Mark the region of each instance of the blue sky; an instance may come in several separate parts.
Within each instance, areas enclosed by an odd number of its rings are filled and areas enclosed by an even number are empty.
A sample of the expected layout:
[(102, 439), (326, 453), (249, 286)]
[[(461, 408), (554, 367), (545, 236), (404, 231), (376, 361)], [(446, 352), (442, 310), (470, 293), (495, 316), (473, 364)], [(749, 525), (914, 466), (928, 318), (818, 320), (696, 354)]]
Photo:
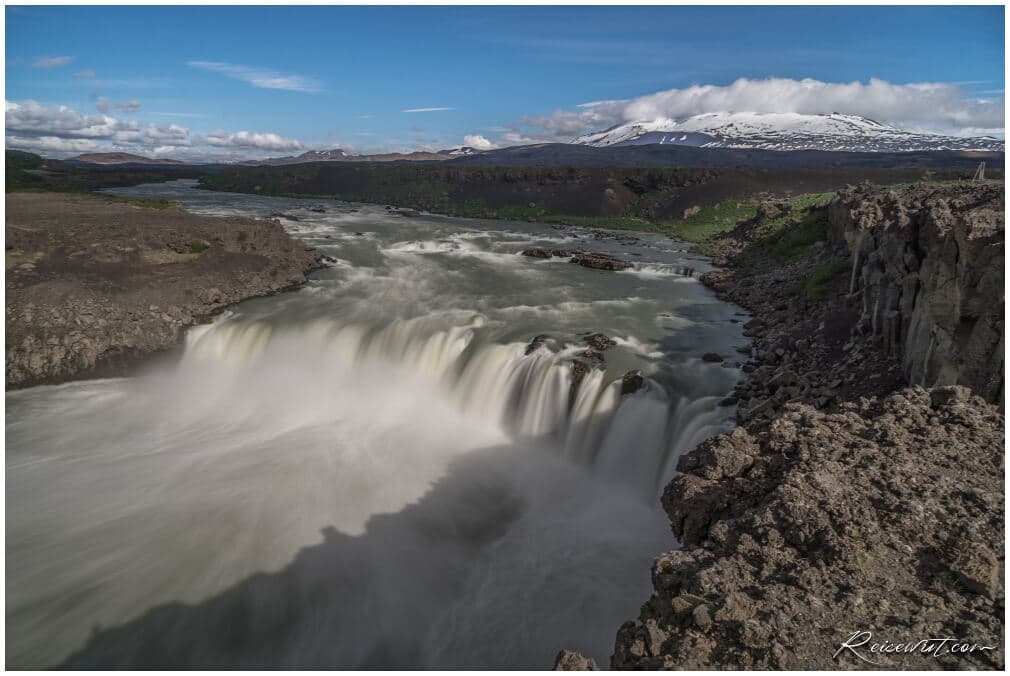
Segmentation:
[[(576, 129), (621, 122), (629, 107), (579, 108), (580, 104), (597, 101), (630, 101), (675, 89), (655, 114), (681, 114), (693, 86), (726, 87), (741, 79), (815, 80), (827, 84), (859, 81), (868, 87), (849, 97), (852, 110), (909, 127), (968, 133), (1002, 128), (1004, 43), (1002, 7), (342, 7), (6, 7), (7, 144), (51, 149), (53, 155), (88, 146), (171, 150), (176, 154), (274, 155), (310, 147), (352, 147), (359, 151), (451, 147), (470, 139), (498, 145), (564, 138)], [(735, 91), (734, 106), (800, 107), (786, 88), (758, 85)], [(933, 90), (901, 88), (910, 83), (935, 83)], [(889, 85), (870, 88), (871, 77)]]

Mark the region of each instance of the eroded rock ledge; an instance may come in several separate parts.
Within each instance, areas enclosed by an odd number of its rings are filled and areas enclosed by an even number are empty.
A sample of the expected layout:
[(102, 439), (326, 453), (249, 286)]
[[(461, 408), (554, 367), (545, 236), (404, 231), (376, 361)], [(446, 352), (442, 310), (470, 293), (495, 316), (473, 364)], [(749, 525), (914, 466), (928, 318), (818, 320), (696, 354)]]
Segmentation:
[[(1002, 326), (1003, 185), (913, 186), (896, 192), (854, 189), (797, 217), (786, 229), (821, 232), (820, 240), (785, 262), (774, 260), (754, 235), (760, 216), (715, 243), (715, 252), (730, 265), (703, 278), (721, 296), (747, 307), (756, 316), (746, 330), (755, 343), (744, 369), (751, 375), (738, 388), (740, 426), (730, 434), (714, 437), (680, 459), (680, 474), (665, 488), (663, 503), (681, 547), (658, 557), (653, 568), (654, 592), (636, 619), (619, 630), (611, 665), (616, 668), (1003, 668), (1004, 419), (996, 404), (1002, 387)], [(980, 646), (971, 652), (917, 651), (884, 654), (870, 652), (869, 643), (911, 644), (938, 636)], [(873, 637), (859, 650), (838, 650), (858, 630)]]
[(957, 386), (931, 390), (908, 388), (884, 399), (842, 404), (834, 414), (791, 402), (767, 429), (754, 434), (743, 428), (708, 441), (683, 458), (680, 475), (666, 487), (662, 500), (683, 547), (658, 557), (653, 568), (654, 593), (636, 621), (620, 628), (612, 663), (614, 667), (826, 669), (861, 666), (854, 654), (832, 655), (853, 631), (870, 631), (877, 640), (905, 643), (944, 635), (999, 648), (995, 651), (943, 656), (862, 654), (884, 667), (919, 668), (969, 666), (992, 668), (1002, 665), (1003, 545), (1002, 441), (1004, 421), (997, 409)]
[(304, 283), (307, 273), (320, 265), (321, 257), (288, 236), (278, 222), (245, 218), (213, 218), (196, 216), (178, 208), (155, 209), (108, 201), (99, 196), (50, 193), (8, 193), (6, 199), (6, 387), (11, 388), (64, 380), (116, 369), (138, 357), (177, 345), (185, 327), (239, 300), (272, 293)]

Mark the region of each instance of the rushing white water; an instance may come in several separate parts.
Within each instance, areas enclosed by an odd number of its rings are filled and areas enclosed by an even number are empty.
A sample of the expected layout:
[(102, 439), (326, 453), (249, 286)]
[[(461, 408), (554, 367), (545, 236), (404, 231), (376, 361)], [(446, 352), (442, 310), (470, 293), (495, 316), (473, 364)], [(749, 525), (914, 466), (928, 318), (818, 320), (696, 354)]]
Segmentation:
[[(383, 209), (326, 202), (325, 214), (307, 210), (314, 202), (199, 192), (182, 182), (121, 191), (183, 200), (194, 212), (256, 214), (299, 212), (284, 227), (342, 261), (296, 293), (250, 301), (189, 332), (181, 359), (132, 378), (82, 382), (7, 393), (7, 658), (11, 665), (258, 666), (548, 666), (559, 648), (572, 647), (606, 663), (617, 627), (648, 597), (651, 558), (675, 545), (656, 499), (682, 451), (730, 425), (731, 409), (719, 406), (739, 372), (700, 361), (701, 352), (731, 353), (742, 341), (735, 313), (681, 273), (706, 263), (688, 259), (678, 244), (650, 235), (634, 246), (610, 240), (575, 242), (545, 226), (389, 215)], [(616, 274), (518, 257), (520, 248), (560, 241), (635, 259), (636, 274)], [(577, 376), (588, 332), (615, 337), (600, 364)], [(644, 387), (622, 395), (622, 375), (641, 370)]]

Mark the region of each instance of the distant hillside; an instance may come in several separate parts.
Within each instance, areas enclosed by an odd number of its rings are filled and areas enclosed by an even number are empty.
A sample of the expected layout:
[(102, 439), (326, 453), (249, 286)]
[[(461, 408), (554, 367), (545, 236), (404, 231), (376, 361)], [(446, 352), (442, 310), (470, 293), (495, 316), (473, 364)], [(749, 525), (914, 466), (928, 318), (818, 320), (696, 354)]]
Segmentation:
[(44, 161), (41, 156), (29, 152), (6, 149), (5, 165), (8, 171), (13, 170), (20, 170), (37, 169), (41, 167)]
[(252, 160), (236, 163), (245, 166), (280, 166), (318, 162), (398, 162), (441, 161), (470, 156), (481, 152), (469, 147), (460, 147), (435, 152), (419, 151), (408, 153), (389, 153), (356, 155), (348, 153), (341, 149), (321, 150), (308, 151), (297, 156), (288, 156), (258, 160)]
[[(970, 179), (979, 160), (942, 165), (939, 158), (918, 158), (923, 163), (900, 167), (875, 166), (753, 167), (725, 164), (719, 167), (623, 166), (547, 166), (532, 164), (495, 164), (496, 150), (470, 159), (426, 163), (322, 162), (276, 167), (227, 167), (201, 177), (202, 186), (213, 190), (287, 196), (314, 196), (403, 207), (459, 216), (567, 222), (573, 217), (584, 219), (605, 218), (609, 224), (624, 218), (652, 220), (679, 219), (699, 208), (725, 201), (732, 203), (765, 193), (790, 194), (827, 192), (866, 181), (882, 185), (923, 181)], [(990, 178), (1002, 178), (1002, 157), (988, 164)], [(612, 157), (605, 149), (584, 148), (580, 149)], [(636, 150), (615, 147), (613, 151)]]
[(210, 166), (199, 167), (174, 163), (155, 165), (131, 162), (119, 164), (101, 164), (45, 159), (36, 154), (8, 149), (5, 155), (5, 191), (9, 192), (42, 190), (64, 192), (88, 191), (102, 188), (135, 185), (143, 183), (165, 181), (183, 178), (197, 178), (215, 169)]
[(448, 163), (489, 166), (642, 167), (680, 167), (713, 168), (743, 167), (776, 169), (821, 168), (973, 168), (983, 161), (993, 168), (1003, 168), (1005, 153), (949, 150), (941, 151), (876, 152), (853, 152), (818, 150), (773, 150), (754, 148), (724, 148), (652, 143), (647, 145), (612, 145), (600, 147), (574, 144), (555, 143), (511, 147), (486, 151), (472, 156), (453, 159)]
[(118, 152), (110, 153), (91, 153), (81, 154), (67, 159), (68, 162), (78, 162), (88, 164), (110, 165), (121, 164), (156, 165), (168, 164), (171, 165), (181, 165), (186, 163), (177, 160), (162, 158), (150, 158), (134, 154)]

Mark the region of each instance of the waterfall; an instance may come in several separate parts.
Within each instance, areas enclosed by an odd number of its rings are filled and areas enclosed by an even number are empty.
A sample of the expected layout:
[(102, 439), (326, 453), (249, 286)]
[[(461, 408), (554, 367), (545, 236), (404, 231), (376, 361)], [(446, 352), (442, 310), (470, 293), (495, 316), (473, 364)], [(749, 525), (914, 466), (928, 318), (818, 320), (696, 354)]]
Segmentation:
[[(301, 291), (247, 301), (188, 331), (179, 360), (153, 360), (133, 377), (87, 380), (7, 392), (7, 662), (17, 666), (125, 666), (202, 664), (358, 668), (543, 667), (564, 646), (607, 663), (616, 629), (650, 593), (647, 571), (657, 553), (675, 545), (658, 498), (684, 450), (731, 424), (732, 409), (721, 404), (742, 372), (701, 361), (705, 351), (729, 355), (744, 341), (735, 309), (717, 300), (690, 269), (709, 265), (655, 233), (613, 238), (594, 229), (391, 214), (381, 207), (328, 202), (320, 214), (312, 200), (208, 192), (180, 182), (117, 190), (117, 194), (176, 200), (198, 213), (236, 216), (297, 215), (282, 224), (302, 242), (340, 261), (313, 274)], [(611, 273), (515, 255), (533, 246), (587, 249), (627, 260), (634, 267)]]
[(575, 355), (583, 348), (573, 345), (553, 351), (544, 344), (529, 352), (525, 343), (488, 343), (478, 336), (487, 319), (475, 313), (462, 322), (446, 327), (444, 317), (393, 320), (381, 326), (346, 324), (321, 319), (277, 328), (266, 322), (225, 318), (212, 325), (193, 328), (187, 337), (183, 368), (201, 368), (209, 362), (228, 368), (245, 368), (262, 359), (283, 361), (289, 350), (318, 360), (320, 377), (349, 373), (367, 364), (389, 365), (413, 377), (419, 377), (445, 392), (466, 416), (495, 426), (511, 437), (540, 442), (559, 451), (564, 457), (653, 497), (675, 470), (676, 457), (692, 444), (723, 429), (726, 422), (717, 405), (719, 397), (694, 397), (670, 391), (650, 376), (639, 391), (622, 395), (621, 376), (596, 367), (576, 379), (573, 369)]

